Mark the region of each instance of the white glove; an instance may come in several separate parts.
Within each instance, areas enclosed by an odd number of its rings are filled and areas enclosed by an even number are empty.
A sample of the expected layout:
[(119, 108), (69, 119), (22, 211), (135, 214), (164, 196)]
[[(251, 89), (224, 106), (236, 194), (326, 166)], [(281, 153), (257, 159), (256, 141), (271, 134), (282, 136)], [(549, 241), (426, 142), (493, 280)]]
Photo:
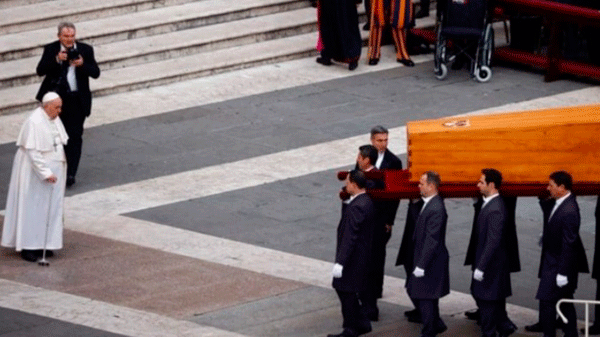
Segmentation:
[(340, 278), (342, 277), (342, 273), (343, 267), (341, 264), (335, 263), (332, 270), (332, 274), (334, 278)]
[(567, 276), (564, 276), (560, 274), (557, 274), (556, 281), (558, 287), (560, 288), (568, 284), (568, 280)]
[(418, 278), (423, 277), (425, 273), (424, 274), (424, 269), (422, 269), (418, 267), (416, 267), (413, 272), (413, 275)]
[(484, 272), (476, 268), (473, 274), (473, 279), (475, 279), (477, 281), (481, 281), (483, 280)]

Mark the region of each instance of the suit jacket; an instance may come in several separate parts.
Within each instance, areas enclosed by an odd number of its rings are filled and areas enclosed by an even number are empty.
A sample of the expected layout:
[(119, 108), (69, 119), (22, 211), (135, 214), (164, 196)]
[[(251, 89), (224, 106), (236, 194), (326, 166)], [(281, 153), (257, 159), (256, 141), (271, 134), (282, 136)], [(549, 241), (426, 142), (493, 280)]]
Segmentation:
[(425, 206), (418, 217), (415, 225), (415, 229), (412, 239), (414, 247), (413, 262), (413, 267), (418, 267), (425, 270), (425, 276), (418, 278), (411, 273), (407, 276), (407, 291), (410, 297), (416, 299), (438, 299), (449, 293), (449, 254), (445, 242), (447, 215), (443, 199), (438, 195), (430, 200)]
[[(544, 223), (542, 242), (542, 251), (539, 272), (540, 283), (536, 297), (538, 300), (555, 301), (567, 294), (573, 294), (577, 286), (579, 272), (585, 273), (589, 272), (586, 254), (579, 234), (580, 222), (580, 214), (575, 195), (571, 194), (556, 210), (553, 215), (549, 218), (556, 201), (552, 199), (540, 202), (543, 211)], [(560, 289), (556, 284), (557, 273), (568, 277), (568, 284)]]
[(404, 265), (407, 276), (414, 270), (413, 262), (414, 250), (414, 243), (412, 238), (414, 234), (416, 221), (420, 211), (424, 204), (423, 200), (419, 198), (418, 201), (411, 201), (408, 206), (408, 208), (402, 241), (400, 246), (396, 261), (396, 266)]
[(504, 299), (512, 294), (508, 256), (507, 225), (506, 227), (507, 212), (502, 198), (498, 196), (489, 201), (481, 210), (477, 218), (475, 226), (476, 239), (475, 256), (473, 263), (473, 269), (478, 269), (484, 272), (483, 281), (477, 281), (472, 278), (471, 291), (473, 297), (484, 300), (500, 300)]
[[(75, 68), (75, 72), (78, 90), (82, 102), (83, 112), (88, 117), (91, 112), (91, 101), (92, 97), (89, 85), (89, 77), (96, 79), (100, 74), (100, 70), (94, 56), (93, 46), (77, 41), (76, 46), (84, 61), (83, 66)], [(53, 82), (57, 81), (62, 76), (66, 76), (67, 67), (68, 63), (64, 62), (60, 64), (56, 62), (56, 56), (60, 50), (60, 42), (56, 41), (45, 46), (42, 57), (37, 66), (36, 71), (39, 76), (45, 76), (45, 77), (36, 96), (37, 101), (41, 101), (45, 93), (53, 89)]]
[[(395, 220), (400, 201), (399, 199), (397, 200), (382, 200), (385, 211), (381, 216), (384, 224), (394, 225)], [(390, 151), (387, 148), (386, 150), (379, 170), (385, 170), (389, 169), (400, 170), (403, 168), (401, 160)]]
[(599, 251), (600, 245), (600, 194), (597, 199), (597, 203), (595, 211), (596, 225), (595, 243), (594, 258), (593, 263), (592, 278), (599, 280), (600, 278), (600, 249)]
[[(515, 215), (517, 197), (510, 197), (500, 196), (504, 202), (507, 213), (506, 223), (506, 231), (507, 247), (512, 247), (508, 251), (509, 268), (510, 272), (518, 272), (521, 270), (519, 253), (519, 248), (516, 228)], [(483, 200), (480, 196), (473, 205), (475, 210), (471, 235), (464, 265), (472, 265), (472, 270), (476, 269), (474, 264), (477, 242), (476, 223), (483, 204)]]
[(335, 289), (348, 292), (357, 292), (365, 290), (367, 285), (367, 277), (370, 266), (372, 241), (373, 241), (374, 223), (375, 212), (373, 203), (367, 193), (359, 195), (348, 204), (342, 204), (342, 216), (337, 231), (337, 238), (335, 262), (343, 266), (342, 278), (334, 278), (332, 284)]

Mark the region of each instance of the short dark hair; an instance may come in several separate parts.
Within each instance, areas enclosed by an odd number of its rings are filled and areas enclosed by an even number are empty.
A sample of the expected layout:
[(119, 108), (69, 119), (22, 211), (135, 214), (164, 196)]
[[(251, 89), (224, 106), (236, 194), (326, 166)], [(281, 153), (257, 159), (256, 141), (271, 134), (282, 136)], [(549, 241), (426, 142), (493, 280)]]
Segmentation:
[(424, 173), (426, 176), (427, 183), (436, 185), (435, 186), (436, 190), (439, 190), (439, 187), (441, 183), (441, 179), (439, 174), (437, 172), (433, 171), (428, 171)]
[(382, 133), (387, 134), (389, 133), (388, 129), (380, 125), (376, 125), (378, 126), (373, 127), (370, 132), (371, 136), (372, 137), (377, 134), (381, 134)]
[(573, 180), (571, 174), (565, 171), (557, 171), (552, 173), (549, 177), (552, 180), (559, 186), (563, 184), (565, 188), (570, 191), (572, 190)]
[(358, 187), (362, 189), (366, 187), (367, 183), (367, 180), (363, 172), (359, 170), (351, 170), (348, 177), (349, 181), (355, 183)]
[(499, 189), (502, 183), (502, 176), (501, 172), (495, 169), (491, 168), (486, 168), (481, 170), (482, 174), (485, 176), (485, 180), (487, 184), (491, 183), (492, 181), (495, 185), (495, 189)]
[(378, 157), (378, 152), (376, 148), (372, 145), (368, 144), (370, 145), (363, 145), (359, 147), (359, 154), (364, 158), (369, 158), (370, 162), (371, 165), (375, 165), (376, 162)]

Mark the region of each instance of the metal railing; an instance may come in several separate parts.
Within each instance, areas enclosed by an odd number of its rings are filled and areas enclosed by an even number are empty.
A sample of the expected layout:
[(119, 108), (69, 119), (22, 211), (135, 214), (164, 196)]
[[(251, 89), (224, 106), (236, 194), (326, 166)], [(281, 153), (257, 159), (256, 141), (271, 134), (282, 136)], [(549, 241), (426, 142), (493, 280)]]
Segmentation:
[(600, 301), (592, 300), (565, 299), (561, 299), (557, 302), (556, 307), (557, 313), (565, 324), (569, 321), (560, 310), (560, 304), (566, 302), (577, 304), (585, 304), (585, 337), (589, 337), (589, 305), (600, 305)]

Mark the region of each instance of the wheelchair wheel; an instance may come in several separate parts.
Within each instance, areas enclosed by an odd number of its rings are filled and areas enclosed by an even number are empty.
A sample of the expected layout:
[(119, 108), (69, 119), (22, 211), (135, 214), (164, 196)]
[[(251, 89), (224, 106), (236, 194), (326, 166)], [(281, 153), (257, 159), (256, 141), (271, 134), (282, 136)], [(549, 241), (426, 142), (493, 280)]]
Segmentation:
[(492, 76), (492, 71), (488, 66), (484, 65), (482, 65), (482, 66), (476, 69), (474, 73), (476, 80), (481, 83), (486, 82), (490, 80)]
[(446, 64), (441, 63), (438, 67), (438, 69), (435, 69), (434, 73), (436, 78), (439, 80), (441, 80), (445, 79), (448, 73), (448, 69), (446, 65)]

